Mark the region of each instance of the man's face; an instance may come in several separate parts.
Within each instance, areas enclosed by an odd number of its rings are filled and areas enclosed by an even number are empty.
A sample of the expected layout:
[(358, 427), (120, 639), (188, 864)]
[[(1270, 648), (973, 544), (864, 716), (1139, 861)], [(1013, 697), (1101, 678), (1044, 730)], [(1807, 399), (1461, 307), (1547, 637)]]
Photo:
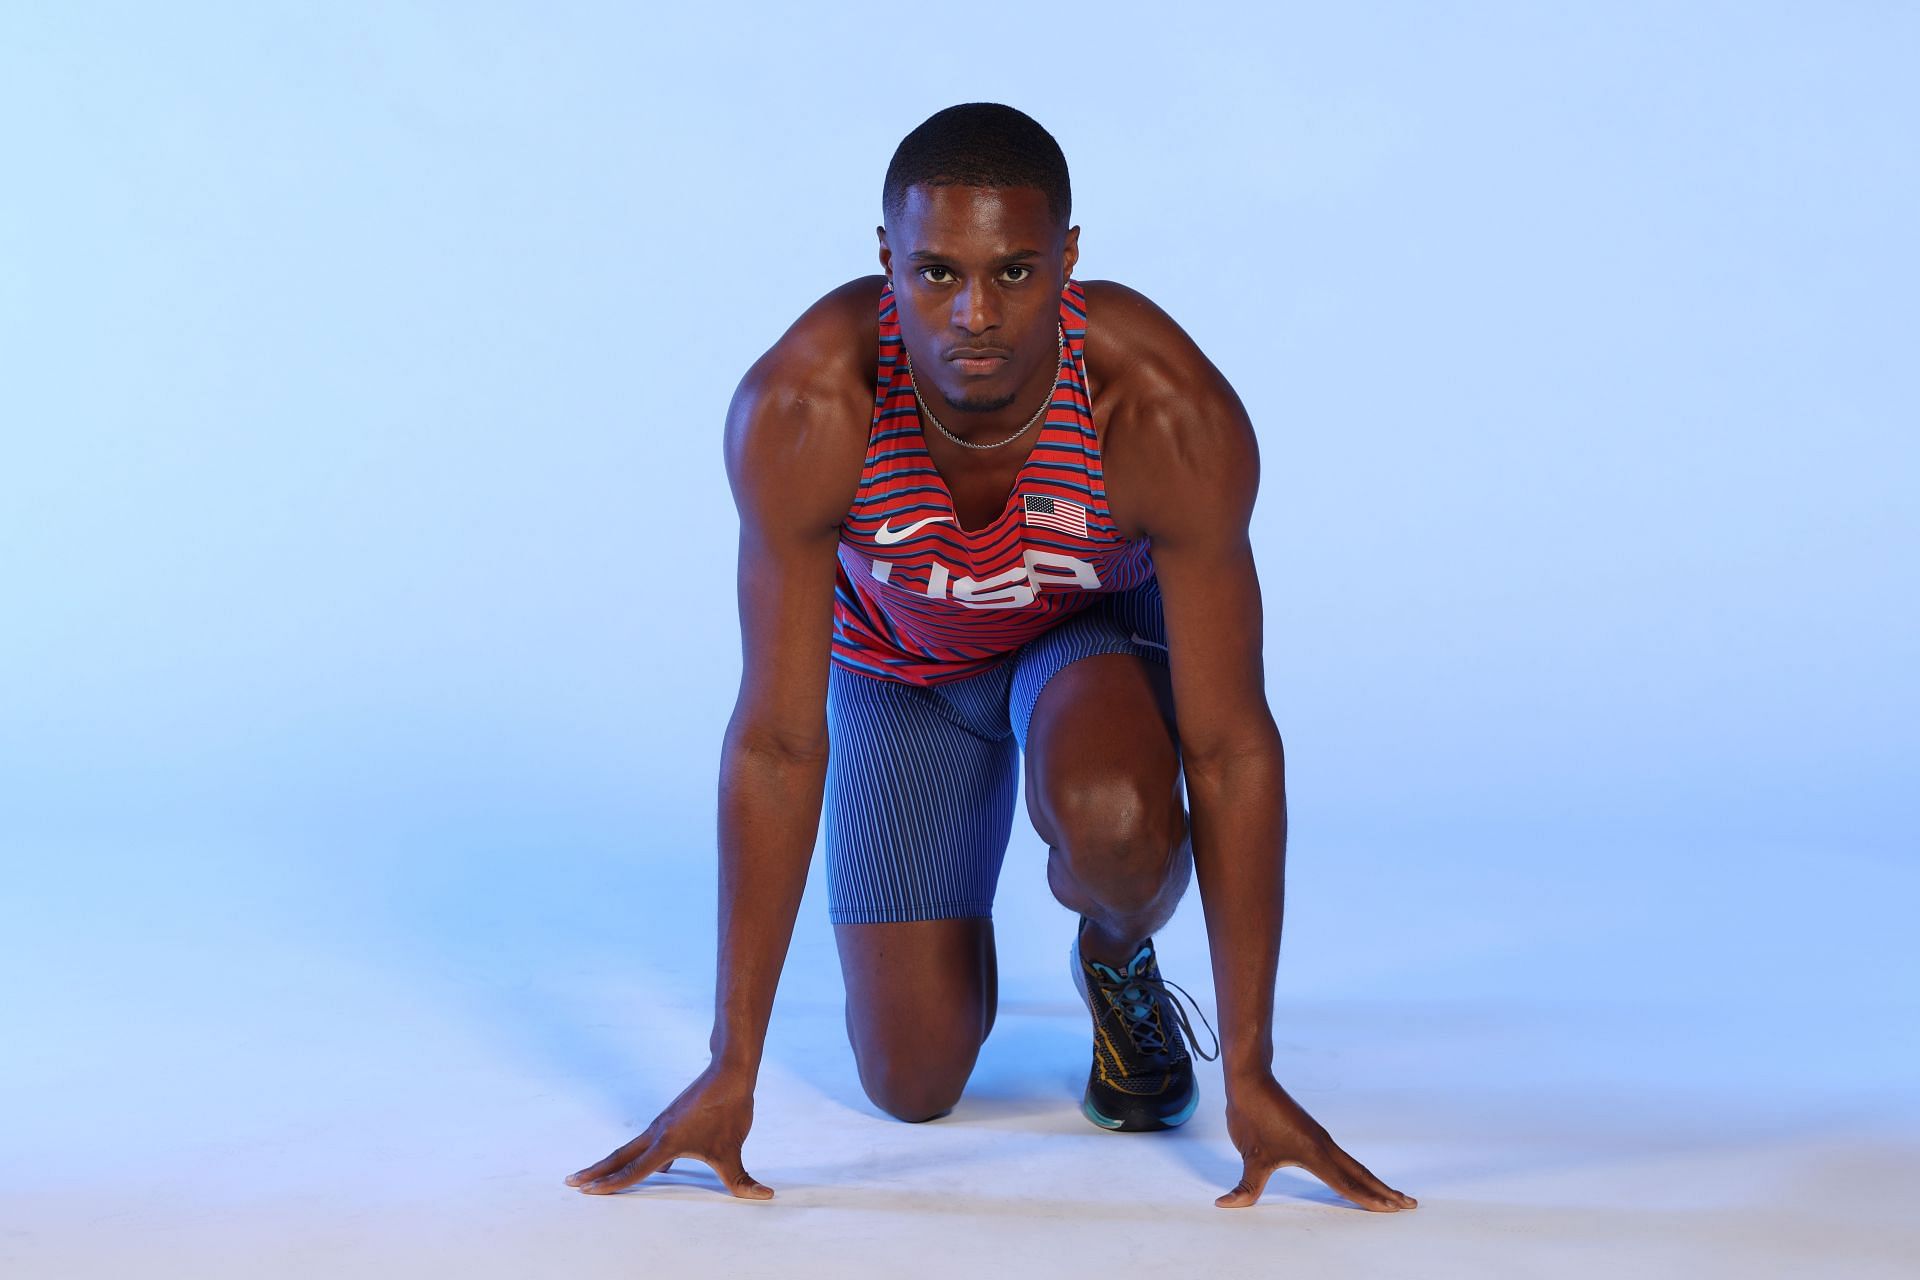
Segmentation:
[(880, 260), (893, 279), (899, 327), (923, 396), (937, 391), (947, 404), (963, 412), (994, 412), (1008, 407), (1042, 375), (1050, 379), (1058, 360), (1059, 294), (1077, 259), (1077, 226), (1062, 232), (1041, 189), (911, 185), (894, 226), (879, 228)]

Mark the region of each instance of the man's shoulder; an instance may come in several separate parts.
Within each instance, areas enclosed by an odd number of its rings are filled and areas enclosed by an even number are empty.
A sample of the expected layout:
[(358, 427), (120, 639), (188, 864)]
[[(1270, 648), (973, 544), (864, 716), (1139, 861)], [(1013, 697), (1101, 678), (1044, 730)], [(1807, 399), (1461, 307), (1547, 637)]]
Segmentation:
[(1129, 332), (1178, 327), (1161, 307), (1141, 291), (1117, 281), (1101, 279), (1088, 279), (1079, 281), (1086, 298), (1089, 317), (1097, 313), (1102, 326), (1117, 326)]
[(1087, 303), (1087, 366), (1096, 391), (1096, 406), (1104, 395), (1108, 409), (1134, 419), (1169, 421), (1190, 419), (1196, 407), (1232, 416), (1240, 409), (1239, 399), (1224, 376), (1179, 323), (1144, 293), (1112, 280), (1082, 281)]
[(874, 275), (854, 279), (830, 291), (808, 307), (742, 377), (729, 408), (725, 436), (727, 466), (743, 519), (815, 532), (837, 526), (856, 492), (871, 422), (878, 338), (877, 304), (885, 277)]
[(1258, 454), (1252, 427), (1237, 393), (1189, 334), (1164, 309), (1141, 292), (1115, 281), (1082, 281), (1087, 303), (1086, 358), (1096, 415), (1105, 421), (1104, 443), (1110, 503), (1138, 525), (1152, 530), (1183, 503), (1214, 500), (1229, 490), (1257, 481)]
[(1139, 290), (1113, 280), (1082, 281), (1087, 305), (1087, 361), (1090, 374), (1112, 401), (1124, 402), (1129, 409), (1140, 410), (1175, 405), (1183, 398), (1224, 385), (1224, 380), (1187, 331), (1162, 307)]
[(742, 383), (757, 392), (815, 400), (872, 394), (878, 345), (878, 302), (886, 277), (876, 274), (855, 278), (827, 292), (804, 310), (748, 371)]

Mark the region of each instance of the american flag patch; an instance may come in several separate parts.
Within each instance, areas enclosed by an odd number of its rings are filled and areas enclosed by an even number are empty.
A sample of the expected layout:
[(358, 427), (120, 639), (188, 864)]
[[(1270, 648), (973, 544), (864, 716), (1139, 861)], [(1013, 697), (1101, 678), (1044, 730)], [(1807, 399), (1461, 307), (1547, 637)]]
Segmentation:
[(1024, 500), (1024, 523), (1032, 525), (1040, 525), (1083, 537), (1088, 536), (1086, 509), (1083, 505), (1068, 500), (1042, 495), (1025, 495)]

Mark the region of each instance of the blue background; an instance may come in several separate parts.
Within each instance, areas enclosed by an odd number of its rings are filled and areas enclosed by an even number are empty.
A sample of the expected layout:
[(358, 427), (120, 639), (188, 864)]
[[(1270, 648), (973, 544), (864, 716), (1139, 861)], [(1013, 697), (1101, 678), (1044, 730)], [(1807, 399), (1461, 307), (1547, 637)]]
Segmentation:
[[(713, 969), (715, 778), (739, 672), (733, 509), (719, 451), (723, 410), (743, 370), (821, 292), (874, 270), (881, 173), (902, 134), (953, 101), (1004, 100), (1040, 119), (1070, 159), (1085, 278), (1122, 280), (1166, 307), (1233, 382), (1259, 430), (1264, 478), (1252, 533), (1264, 591), (1269, 698), (1288, 747), (1292, 837), (1281, 1018), (1306, 1045), (1351, 1029), (1288, 1021), (1285, 1009), (1585, 1011), (1444, 1067), (1441, 1053), (1366, 1049), (1381, 1081), (1484, 1090), (1498, 1061), (1519, 1093), (1668, 1083), (1908, 1115), (1913, 1081), (1916, 693), (1915, 351), (1920, 177), (1915, 11), (1891, 4), (1193, 8), (1155, 29), (1156, 8), (798, 9), (294, 5), (12, 6), (0, 18), (0, 819), (7, 998), (27, 1044), (7, 1074), (45, 1099), (0, 1162), (0, 1187), (74, 1185), (129, 1113), (189, 1186), (206, 1142), (274, 1131), (296, 1106), (313, 1135), (365, 1128), (401, 1087), (351, 1049), (376, 990), (406, 1027), (440, 1018), (586, 1110), (530, 1175), (541, 1187), (625, 1139), (702, 1064)], [(817, 858), (769, 1047), (858, 1111)], [(1046, 895), (1041, 845), (1021, 818), (1000, 890), (1004, 999), (1063, 1000), (1070, 916)], [(1164, 943), (1170, 976), (1208, 988), (1197, 895)], [(639, 1047), (654, 998), (680, 1002), (673, 1052)]]

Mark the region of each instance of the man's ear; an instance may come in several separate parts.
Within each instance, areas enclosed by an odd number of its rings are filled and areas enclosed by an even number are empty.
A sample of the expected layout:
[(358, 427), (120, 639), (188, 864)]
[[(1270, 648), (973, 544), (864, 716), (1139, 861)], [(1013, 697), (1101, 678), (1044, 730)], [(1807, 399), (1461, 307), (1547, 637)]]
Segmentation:
[(891, 276), (891, 254), (886, 242), (886, 232), (884, 224), (875, 228), (879, 243), (878, 256), (883, 272)]
[(1066, 277), (1071, 278), (1078, 259), (1078, 243), (1080, 228), (1076, 225), (1068, 229), (1065, 238), (1063, 260)]

